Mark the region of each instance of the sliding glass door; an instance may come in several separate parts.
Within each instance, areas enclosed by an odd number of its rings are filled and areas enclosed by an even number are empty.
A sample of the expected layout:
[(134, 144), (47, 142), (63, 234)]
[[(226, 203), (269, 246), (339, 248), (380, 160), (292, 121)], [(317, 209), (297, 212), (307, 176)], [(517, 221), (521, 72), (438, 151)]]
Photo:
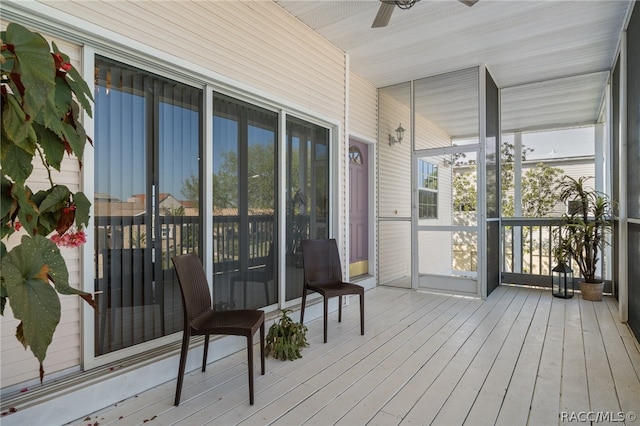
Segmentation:
[[(212, 93), (211, 175), (204, 177), (203, 130), (203, 90), (97, 56), (95, 82), (95, 289), (99, 309), (95, 317), (95, 357), (138, 345), (182, 330), (183, 317), (181, 294), (171, 259), (173, 255), (194, 252), (203, 253), (203, 238), (211, 239), (213, 267), (211, 281), (214, 308), (220, 310), (284, 306), (302, 295), (302, 270), (300, 239), (327, 238), (329, 234), (329, 153), (330, 129), (286, 114), (284, 130), (280, 126), (282, 112), (265, 108), (219, 93)], [(204, 195), (212, 199), (212, 229), (204, 229)], [(207, 194), (203, 195), (203, 179), (207, 179)], [(286, 170), (281, 173), (278, 164), (284, 164)], [(287, 270), (279, 271), (277, 265), (285, 265)], [(278, 202), (287, 207), (279, 212)]]
[(199, 181), (201, 177), (201, 117), (202, 91), (113, 61), (97, 57), (95, 81), (95, 185), (94, 216), (96, 240), (95, 251), (95, 289), (99, 310), (96, 314), (95, 329), (95, 356), (103, 355), (182, 330), (182, 305), (180, 292), (171, 261), (173, 255), (199, 250), (201, 246)]
[(300, 240), (304, 239), (329, 238), (329, 129), (292, 117), (288, 115), (286, 125), (286, 209), (286, 291), (285, 302), (301, 297), (303, 280), (302, 255), (300, 248)]
[(214, 285), (213, 296), (216, 309), (223, 310), (257, 308), (275, 304), (278, 299), (276, 260), (278, 246), (276, 242), (276, 143), (278, 132), (278, 117), (277, 113), (217, 93), (214, 98), (213, 133), (213, 182), (212, 186), (213, 208)]

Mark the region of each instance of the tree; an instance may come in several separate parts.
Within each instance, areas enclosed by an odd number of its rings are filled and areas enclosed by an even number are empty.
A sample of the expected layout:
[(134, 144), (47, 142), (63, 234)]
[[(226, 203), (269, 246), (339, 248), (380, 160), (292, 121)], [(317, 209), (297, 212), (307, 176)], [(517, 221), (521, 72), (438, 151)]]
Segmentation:
[[(525, 173), (522, 180), (522, 216), (527, 217), (542, 217), (547, 215), (559, 200), (556, 186), (558, 178), (563, 174), (564, 170), (539, 163)], [(514, 215), (515, 209), (515, 202), (513, 194), (514, 184), (514, 163), (515, 153), (513, 144), (506, 141), (501, 145), (501, 200), (502, 216), (510, 217)], [(453, 181), (454, 193), (454, 208), (458, 211), (470, 212), (476, 211), (477, 205), (476, 174), (475, 166), (473, 169), (454, 173)], [(458, 166), (475, 165), (475, 161), (466, 162), (457, 157), (454, 164)], [(533, 148), (523, 147), (521, 160), (525, 161), (528, 153), (533, 152)]]
[(551, 167), (543, 163), (537, 163), (535, 167), (529, 170), (524, 174), (522, 182), (522, 217), (544, 217), (551, 211), (560, 199), (557, 187), (560, 178), (564, 172), (561, 168)]
[(264, 145), (260, 144), (251, 145), (249, 148), (249, 154), (248, 167), (249, 173), (248, 196), (250, 208), (269, 210), (274, 210), (275, 206), (275, 170), (274, 143)]
[(454, 191), (454, 210), (462, 212), (472, 212), (476, 211), (477, 203), (477, 187), (475, 183), (476, 179), (475, 167), (474, 170), (468, 170), (461, 173), (454, 171), (453, 185)]
[(184, 180), (182, 190), (181, 188), (181, 193), (185, 199), (189, 201), (195, 209), (199, 204), (200, 196), (199, 179), (196, 175), (191, 175), (190, 177)]

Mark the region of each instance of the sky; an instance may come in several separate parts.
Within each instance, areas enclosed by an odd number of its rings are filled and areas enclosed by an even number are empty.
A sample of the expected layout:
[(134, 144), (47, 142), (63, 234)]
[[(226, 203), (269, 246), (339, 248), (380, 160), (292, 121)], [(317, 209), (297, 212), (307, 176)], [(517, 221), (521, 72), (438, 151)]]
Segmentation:
[(558, 158), (576, 156), (583, 156), (594, 155), (595, 149), (595, 131), (593, 126), (588, 127), (584, 127), (561, 130), (525, 133), (522, 137), (522, 144), (535, 150), (527, 155), (527, 159), (537, 159)]
[[(574, 128), (522, 133), (522, 147), (533, 148), (533, 152), (527, 153), (527, 159), (532, 160), (571, 157), (576, 157), (594, 155), (595, 151), (595, 128), (592, 126)], [(470, 140), (457, 140), (453, 142), (458, 145), (477, 144), (477, 139)], [(514, 138), (514, 134), (502, 134), (502, 140), (513, 142)]]

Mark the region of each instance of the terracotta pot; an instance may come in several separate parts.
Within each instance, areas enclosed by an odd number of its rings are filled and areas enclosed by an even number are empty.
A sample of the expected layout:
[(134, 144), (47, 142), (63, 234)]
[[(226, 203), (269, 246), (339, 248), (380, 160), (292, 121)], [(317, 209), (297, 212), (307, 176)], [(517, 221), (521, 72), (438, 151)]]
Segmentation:
[(579, 286), (582, 297), (582, 299), (590, 301), (601, 301), (602, 299), (604, 284), (604, 282), (594, 283), (579, 282)]

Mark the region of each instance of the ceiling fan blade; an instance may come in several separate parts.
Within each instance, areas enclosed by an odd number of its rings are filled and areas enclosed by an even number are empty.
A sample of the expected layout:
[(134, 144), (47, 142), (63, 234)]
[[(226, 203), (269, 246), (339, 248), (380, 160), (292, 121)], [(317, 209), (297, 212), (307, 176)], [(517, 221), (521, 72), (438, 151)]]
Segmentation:
[(458, 0), (462, 3), (470, 7), (471, 6), (472, 6), (478, 2), (478, 0)]
[(381, 2), (380, 7), (376, 16), (373, 22), (372, 27), (373, 28), (385, 27), (389, 22), (394, 9), (395, 5), (391, 3), (385, 3)]

